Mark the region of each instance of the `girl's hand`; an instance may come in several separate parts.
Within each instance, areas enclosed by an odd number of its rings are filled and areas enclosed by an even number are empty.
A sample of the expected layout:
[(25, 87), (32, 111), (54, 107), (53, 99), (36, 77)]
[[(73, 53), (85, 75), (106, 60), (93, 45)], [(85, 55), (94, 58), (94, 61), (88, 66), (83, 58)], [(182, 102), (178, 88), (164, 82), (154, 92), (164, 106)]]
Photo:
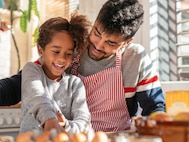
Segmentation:
[(60, 111), (57, 111), (57, 115), (59, 122), (60, 126), (62, 126), (64, 128), (66, 124), (66, 119), (65, 118)]
[(60, 125), (58, 120), (56, 118), (53, 118), (49, 119), (45, 122), (44, 127), (44, 131), (50, 131), (52, 129), (56, 129), (58, 133), (64, 131), (64, 128)]

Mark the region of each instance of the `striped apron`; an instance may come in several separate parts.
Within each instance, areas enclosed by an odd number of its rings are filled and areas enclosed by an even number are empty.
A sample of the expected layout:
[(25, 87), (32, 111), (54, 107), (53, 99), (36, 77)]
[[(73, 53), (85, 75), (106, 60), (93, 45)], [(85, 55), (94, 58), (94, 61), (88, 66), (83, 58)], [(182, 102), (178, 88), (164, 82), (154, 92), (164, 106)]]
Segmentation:
[(119, 50), (116, 54), (116, 67), (114, 67), (108, 68), (97, 73), (89, 76), (85, 77), (78, 73), (77, 70), (81, 54), (76, 57), (72, 65), (72, 68), (71, 73), (76, 75), (81, 78), (81, 79), (84, 83), (86, 89), (88, 106), (91, 114), (91, 120), (93, 128), (96, 131), (103, 131), (107, 132), (116, 131), (122, 131), (130, 128), (131, 122), (130, 123), (130, 118), (126, 104), (123, 83), (121, 68), (121, 53)]

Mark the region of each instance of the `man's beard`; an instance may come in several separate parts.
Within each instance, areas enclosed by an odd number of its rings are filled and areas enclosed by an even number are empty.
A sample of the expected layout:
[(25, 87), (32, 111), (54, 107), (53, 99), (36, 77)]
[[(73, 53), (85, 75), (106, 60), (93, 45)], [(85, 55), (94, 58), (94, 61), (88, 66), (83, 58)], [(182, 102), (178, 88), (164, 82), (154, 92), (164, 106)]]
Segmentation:
[(103, 53), (101, 54), (105, 55), (106, 53), (100, 50), (97, 50), (95, 46), (90, 40), (88, 37), (88, 42), (89, 44), (87, 48), (88, 54), (90, 58), (96, 61), (97, 61), (101, 60), (105, 58), (104, 56), (101, 57), (98, 57), (94, 55), (89, 51), (92, 50), (96, 50), (98, 52)]

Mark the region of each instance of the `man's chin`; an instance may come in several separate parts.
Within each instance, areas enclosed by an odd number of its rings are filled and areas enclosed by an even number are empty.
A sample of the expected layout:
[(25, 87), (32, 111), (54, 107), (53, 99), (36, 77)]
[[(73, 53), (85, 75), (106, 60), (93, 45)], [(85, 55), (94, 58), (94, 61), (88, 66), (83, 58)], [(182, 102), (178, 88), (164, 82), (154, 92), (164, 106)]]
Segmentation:
[(89, 53), (90, 54), (88, 54), (90, 58), (96, 61), (98, 61), (102, 59), (102, 57), (98, 57), (94, 55)]
[(104, 58), (102, 56), (98, 55), (98, 56), (93, 54), (91, 51), (88, 51), (88, 54), (90, 58), (96, 61), (102, 60)]

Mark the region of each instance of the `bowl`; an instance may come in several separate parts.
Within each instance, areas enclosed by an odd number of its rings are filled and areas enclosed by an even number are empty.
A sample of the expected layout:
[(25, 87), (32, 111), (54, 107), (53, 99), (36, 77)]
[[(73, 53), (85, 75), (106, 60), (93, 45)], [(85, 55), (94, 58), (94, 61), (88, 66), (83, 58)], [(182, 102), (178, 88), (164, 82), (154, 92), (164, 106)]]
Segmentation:
[(139, 117), (135, 119), (135, 123), (136, 131), (141, 135), (147, 135), (160, 136), (163, 140), (163, 142), (189, 142), (189, 122), (185, 121), (161, 121), (149, 120), (145, 118), (141, 117)]

